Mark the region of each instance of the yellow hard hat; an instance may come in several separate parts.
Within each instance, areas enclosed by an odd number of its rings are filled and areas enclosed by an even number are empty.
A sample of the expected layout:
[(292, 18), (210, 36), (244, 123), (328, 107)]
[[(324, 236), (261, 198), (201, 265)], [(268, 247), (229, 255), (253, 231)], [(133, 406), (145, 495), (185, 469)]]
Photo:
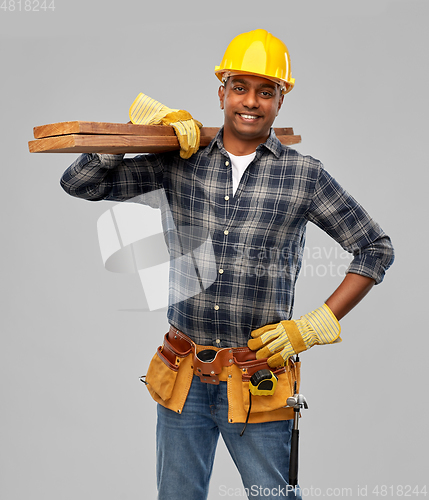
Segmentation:
[(220, 81), (234, 74), (251, 74), (263, 77), (271, 80), (279, 84), (282, 88), (282, 93), (285, 94), (292, 90), (295, 81), (291, 76), (289, 51), (286, 46), (282, 41), (263, 29), (258, 29), (253, 31), (240, 34), (231, 41), (227, 48), (220, 65), (215, 67), (215, 73)]

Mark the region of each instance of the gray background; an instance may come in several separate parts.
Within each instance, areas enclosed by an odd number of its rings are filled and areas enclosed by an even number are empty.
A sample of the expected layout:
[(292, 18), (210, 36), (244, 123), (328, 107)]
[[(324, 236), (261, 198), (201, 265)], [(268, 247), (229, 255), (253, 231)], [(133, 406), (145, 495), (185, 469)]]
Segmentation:
[[(382, 283), (342, 323), (342, 345), (316, 348), (304, 354), (302, 390), (310, 404), (301, 421), (300, 484), (313, 491), (309, 496), (331, 495), (326, 488), (349, 488), (346, 494), (336, 490), (336, 497), (361, 497), (376, 498), (373, 488), (392, 485), (393, 497), (400, 495), (400, 487), (427, 485), (427, 342), (425, 274), (427, 258), (426, 211), (427, 157), (424, 152), (427, 129), (427, 97), (428, 1), (216, 1), (207, 6), (200, 1), (150, 2), (55, 1), (55, 11), (20, 11), (0, 10), (1, 66), (2, 294), (0, 369), (1, 398), (0, 495), (4, 500), (98, 498), (119, 500), (155, 497), (155, 405), (139, 381), (167, 326), (163, 312), (145, 312), (145, 298), (137, 275), (112, 274), (102, 267), (95, 224), (112, 203), (91, 203), (69, 197), (59, 187), (59, 177), (77, 155), (29, 154), (27, 146), (34, 125), (71, 120), (127, 122), (129, 106), (140, 91), (168, 105), (188, 110), (206, 126), (220, 126), (223, 118), (217, 99), (218, 82), (212, 73), (230, 40), (239, 33), (262, 27), (284, 40), (290, 51), (296, 88), (287, 95), (276, 126), (292, 126), (303, 139), (297, 150), (321, 159), (327, 168), (365, 207), (393, 239), (397, 260)], [(314, 227), (308, 228), (309, 264), (298, 283), (295, 317), (319, 306), (340, 281), (340, 276), (323, 276), (323, 266), (344, 264), (333, 242)], [(231, 460), (220, 442), (209, 498), (228, 497), (241, 484)], [(322, 247), (329, 256), (324, 261), (314, 251)]]

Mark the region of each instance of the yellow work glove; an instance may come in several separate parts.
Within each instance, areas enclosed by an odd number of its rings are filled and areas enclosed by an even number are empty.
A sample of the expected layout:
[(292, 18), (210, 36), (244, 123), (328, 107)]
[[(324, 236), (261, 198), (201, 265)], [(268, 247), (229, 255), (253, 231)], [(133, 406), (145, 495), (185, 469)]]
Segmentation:
[(339, 322), (328, 306), (326, 304), (310, 313), (303, 316), (298, 320), (286, 320), (276, 324), (267, 325), (251, 332), (252, 339), (248, 340), (248, 347), (252, 350), (256, 350), (256, 359), (266, 358), (270, 367), (276, 367), (281, 366), (288, 362), (289, 358), (294, 355), (306, 350), (317, 344), (330, 344), (336, 342), (341, 342), (340, 333), (341, 330)]
[(130, 120), (133, 124), (156, 125), (160, 124), (165, 125), (171, 125), (174, 129), (180, 145), (180, 156), (185, 159), (189, 158), (190, 156), (198, 151), (200, 143), (200, 133), (201, 123), (193, 119), (191, 115), (187, 111), (174, 109), (170, 109), (157, 101), (142, 93), (140, 93), (134, 101), (130, 108), (129, 113)]

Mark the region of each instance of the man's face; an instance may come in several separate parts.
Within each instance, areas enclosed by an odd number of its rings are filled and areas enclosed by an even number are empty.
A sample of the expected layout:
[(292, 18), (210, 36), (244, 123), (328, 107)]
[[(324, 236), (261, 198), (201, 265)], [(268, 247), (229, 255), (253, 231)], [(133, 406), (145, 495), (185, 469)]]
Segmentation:
[(219, 95), (221, 106), (224, 111), (224, 139), (242, 143), (256, 143), (255, 147), (267, 139), (271, 127), (283, 102), (283, 96), (279, 87), (276, 83), (261, 77), (250, 75), (237, 75), (229, 78), (224, 87), (219, 87)]

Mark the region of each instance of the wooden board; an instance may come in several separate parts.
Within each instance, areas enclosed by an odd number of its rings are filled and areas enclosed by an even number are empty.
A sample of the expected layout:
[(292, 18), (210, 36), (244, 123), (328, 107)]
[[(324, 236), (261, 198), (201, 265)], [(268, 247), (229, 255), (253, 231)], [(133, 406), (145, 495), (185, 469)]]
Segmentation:
[(179, 144), (176, 136), (148, 136), (116, 135), (84, 135), (72, 134), (63, 136), (49, 137), (32, 141), (29, 142), (29, 150), (33, 153), (37, 152), (56, 153), (88, 153), (92, 152), (110, 154), (126, 153), (155, 152), (164, 152), (178, 150)]
[[(80, 121), (71, 121), (67, 122), (61, 122), (34, 127), (33, 132), (35, 139), (72, 134), (87, 134), (94, 135), (98, 134), (109, 135), (127, 135), (150, 136), (176, 136), (173, 127), (161, 125), (140, 125), (116, 123)], [(218, 127), (202, 127), (201, 131), (201, 136), (210, 136), (214, 137), (219, 129)], [(275, 128), (276, 135), (293, 135), (293, 128)]]
[[(130, 153), (145, 153), (174, 151), (179, 149), (179, 144), (176, 137), (166, 136), (130, 136), (84, 135), (73, 134), (61, 136), (51, 137), (35, 140), (29, 142), (29, 151), (32, 153), (89, 153), (91, 152), (109, 154)], [(287, 145), (298, 144), (301, 140), (300, 136), (290, 135), (277, 136), (281, 143)], [(200, 142), (200, 147), (205, 147), (209, 144), (213, 137), (207, 136), (202, 136)]]
[[(132, 153), (143, 153), (166, 152), (179, 149), (179, 143), (172, 127), (168, 126), (154, 126), (97, 122), (72, 121), (38, 126), (33, 129), (36, 140), (29, 141), (29, 152), (34, 153), (40, 152), (51, 153), (103, 153), (107, 154)], [(293, 134), (293, 128), (275, 128), (276, 135), (282, 144), (291, 145), (301, 142), (301, 137)], [(201, 132), (200, 147), (206, 147), (216, 135), (219, 129), (215, 127), (202, 127)]]

